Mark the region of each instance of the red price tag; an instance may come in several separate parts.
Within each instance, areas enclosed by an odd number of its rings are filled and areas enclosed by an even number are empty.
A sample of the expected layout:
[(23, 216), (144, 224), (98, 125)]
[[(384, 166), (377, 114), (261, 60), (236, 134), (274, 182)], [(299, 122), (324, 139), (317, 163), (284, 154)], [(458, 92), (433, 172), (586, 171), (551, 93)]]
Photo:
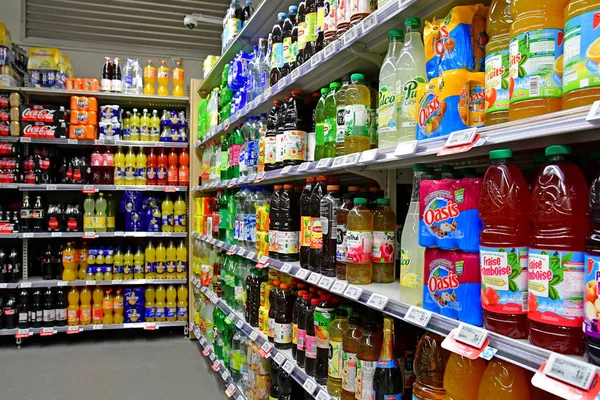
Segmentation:
[(485, 141), (477, 131), (477, 128), (474, 127), (458, 131), (453, 132), (448, 138), (444, 147), (437, 154), (437, 156), (443, 156), (465, 152), (476, 146), (482, 145)]
[(96, 189), (94, 185), (84, 185), (82, 189), (82, 192), (85, 193), (95, 193), (96, 191)]
[(78, 326), (68, 326), (66, 332), (68, 334), (76, 334), (80, 332), (81, 330), (82, 329)]
[(164, 191), (165, 192), (177, 192), (177, 188), (174, 186), (165, 186)]
[(96, 238), (96, 234), (93, 232), (88, 232), (83, 234), (82, 238), (87, 239), (94, 239)]
[[(571, 381), (575, 384), (578, 379), (591, 378), (591, 384), (588, 390), (577, 387), (549, 376), (548, 362), (543, 362), (538, 370), (533, 377), (531, 381), (533, 385), (543, 390), (565, 399), (575, 399), (588, 400), (597, 399), (600, 392), (600, 374), (595, 372), (595, 367), (591, 366), (595, 375), (591, 377), (582, 375), (583, 369), (566, 367), (562, 365), (558, 367), (552, 364), (551, 369), (563, 376), (563, 379)], [(579, 375), (571, 375), (572, 373), (576, 374), (578, 370)], [(576, 379), (569, 379), (570, 377)]]
[(24, 338), (29, 337), (31, 333), (29, 329), (18, 329), (15, 335), (16, 338)]
[(55, 328), (42, 328), (42, 330), (40, 332), (40, 336), (51, 336), (55, 334), (57, 332), (53, 329)]
[(157, 330), (158, 328), (158, 326), (153, 322), (146, 322), (144, 325), (144, 329), (147, 330)]
[(202, 351), (202, 353), (205, 357), (208, 356), (209, 353), (206, 349)]
[[(459, 329), (458, 327), (450, 332), (448, 336), (443, 340), (442, 345), (443, 348), (452, 352), (473, 360), (478, 358), (484, 351), (489, 344), (489, 338), (486, 337), (483, 341), (478, 340), (478, 338), (473, 337), (472, 340), (473, 345), (466, 344), (466, 340), (465, 342), (458, 341), (455, 337)], [(480, 345), (480, 348), (475, 346)], [(482, 331), (484, 330), (478, 329)]]
[(262, 173), (259, 173), (257, 177), (254, 181), (254, 183), (256, 183), (260, 182), (266, 178), (266, 173), (264, 172), (260, 172)]
[(230, 256), (234, 254), (236, 252), (237, 248), (237, 246), (232, 246), (227, 252), (226, 254)]

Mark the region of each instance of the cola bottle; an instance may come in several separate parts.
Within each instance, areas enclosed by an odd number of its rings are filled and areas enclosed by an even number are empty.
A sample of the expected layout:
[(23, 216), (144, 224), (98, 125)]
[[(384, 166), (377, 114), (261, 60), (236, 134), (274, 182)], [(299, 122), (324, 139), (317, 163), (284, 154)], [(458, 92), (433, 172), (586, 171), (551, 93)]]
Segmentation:
[(21, 276), (21, 260), (17, 251), (16, 248), (11, 248), (10, 253), (8, 259), (8, 263), (7, 272), (8, 278), (7, 282), (12, 283), (18, 282)]
[(47, 220), (48, 232), (60, 232), (64, 231), (64, 215), (62, 206), (59, 204), (50, 204), (48, 207), (48, 216)]
[(54, 279), (61, 280), (62, 278), (64, 267), (62, 263), (64, 244), (60, 244), (59, 246), (59, 250), (53, 255), (52, 260), (53, 266), (53, 270), (55, 277)]
[(17, 310), (18, 328), (21, 329), (29, 327), (29, 294), (26, 289), (22, 289), (19, 295), (19, 301), (17, 306)]
[(63, 184), (69, 184), (71, 183), (72, 171), (71, 172), (71, 177), (69, 177), (69, 164), (70, 164), (69, 160), (65, 157), (63, 157), (62, 160), (58, 175), (58, 181)]
[(43, 319), (42, 325), (45, 327), (51, 327), (55, 326), (56, 316), (55, 303), (54, 299), (54, 295), (51, 288), (47, 288), (46, 292), (44, 294)]
[(53, 179), (51, 158), (51, 154), (47, 148), (43, 147), (39, 152), (39, 156), (37, 162), (38, 166), (38, 170), (36, 174), (38, 176), (37, 181), (41, 184), (46, 184), (53, 183)]
[(10, 292), (8, 296), (4, 305), (4, 322), (3, 326), (7, 329), (15, 329), (17, 326), (17, 306), (16, 297), (14, 293)]
[(40, 289), (33, 291), (32, 297), (32, 301), (31, 306), (29, 310), (29, 325), (34, 328), (39, 328), (42, 326), (43, 318), (43, 310), (42, 295)]
[(54, 275), (53, 264), (53, 259), (51, 247), (52, 246), (48, 245), (42, 257), (42, 274), (44, 280), (49, 280), (53, 279)]
[(5, 252), (3, 248), (0, 248), (0, 282), (4, 283), (8, 282), (8, 260)]
[(62, 288), (58, 288), (56, 292), (56, 326), (67, 326), (67, 302), (64, 290)]
[(104, 184), (112, 185), (114, 182), (114, 155), (110, 147), (106, 147), (103, 157), (102, 180)]
[(120, 61), (119, 57), (114, 59), (113, 70), (113, 76), (111, 80), (111, 91), (120, 93), (123, 91), (122, 76), (122, 70)]
[(20, 215), (21, 224), (20, 224), (22, 232), (30, 232), (32, 224), (31, 225), (32, 215), (32, 209), (28, 195), (25, 195), (22, 204)]
[(112, 80), (114, 76), (114, 65), (109, 57), (105, 57), (102, 69), (100, 87), (100, 91), (105, 92), (110, 92), (112, 87)]
[(45, 210), (42, 203), (41, 196), (37, 196), (34, 204), (32, 209), (31, 218), (31, 228), (33, 232), (42, 232), (44, 224), (45, 216)]
[(13, 233), (17, 233), (20, 232), (20, 223), (19, 214), (17, 211), (13, 211), (12, 216), (11, 222), (12, 226), (12, 231)]
[(66, 232), (79, 232), (81, 229), (81, 216), (80, 209), (79, 205), (68, 205), (65, 212), (66, 226)]

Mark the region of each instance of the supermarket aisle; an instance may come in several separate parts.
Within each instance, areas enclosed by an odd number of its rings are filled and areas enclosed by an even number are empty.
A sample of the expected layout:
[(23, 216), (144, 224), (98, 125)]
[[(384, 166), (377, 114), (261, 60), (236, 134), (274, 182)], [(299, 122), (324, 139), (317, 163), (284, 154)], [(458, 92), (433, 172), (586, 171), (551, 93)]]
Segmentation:
[(184, 338), (179, 334), (154, 338), (82, 339), (75, 343), (64, 340), (48, 345), (38, 342), (20, 349), (3, 346), (0, 350), (3, 372), (0, 376), (0, 384), (3, 399), (18, 398), (32, 400), (55, 400), (83, 398), (90, 400), (110, 400), (119, 399), (138, 400), (198, 398), (204, 400), (221, 400), (226, 399), (221, 378), (213, 372), (199, 350), (197, 342)]

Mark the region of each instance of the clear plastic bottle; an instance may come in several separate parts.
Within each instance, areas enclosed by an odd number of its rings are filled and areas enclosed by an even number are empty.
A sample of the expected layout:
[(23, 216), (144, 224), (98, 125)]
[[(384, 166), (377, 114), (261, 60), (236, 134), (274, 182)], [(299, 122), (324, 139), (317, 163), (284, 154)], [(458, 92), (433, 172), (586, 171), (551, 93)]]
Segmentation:
[(345, 100), (345, 120), (344, 120), (346, 135), (344, 142), (344, 154), (351, 154), (364, 151), (370, 149), (370, 136), (369, 132), (371, 116), (370, 112), (371, 102), (371, 96), (369, 88), (364, 83), (364, 75), (356, 73), (351, 75), (351, 85), (346, 89)]
[(324, 145), (323, 158), (332, 158), (336, 156), (337, 117), (337, 107), (335, 94), (340, 88), (342, 86), (340, 82), (331, 82), (329, 88), (329, 92), (326, 97), (325, 101), (324, 118)]
[(336, 113), (335, 156), (341, 156), (345, 154), (345, 147), (346, 127), (345, 123), (346, 115), (346, 110), (345, 106), (346, 102), (346, 92), (350, 84), (350, 77), (346, 75), (342, 79), (342, 87), (334, 93), (335, 99)]
[(378, 143), (378, 148), (385, 148), (395, 146), (398, 142), (397, 110), (396, 105), (397, 89), (396, 64), (402, 45), (404, 38), (404, 32), (401, 30), (393, 29), (388, 32), (388, 38), (389, 40), (388, 49), (379, 74), (379, 102), (377, 112), (377, 121), (379, 142)]
[(449, 352), (441, 347), (441, 343), (444, 338), (434, 333), (425, 332), (420, 340), (415, 353), (414, 364), (414, 372), (416, 376), (416, 380), (413, 385), (413, 398), (419, 400), (442, 400), (446, 394), (443, 385), (443, 381), (446, 364), (449, 356)]
[(319, 160), (325, 157), (325, 151), (324, 147), (325, 141), (325, 101), (327, 94), (331, 91), (327, 88), (321, 88), (320, 92), (321, 96), (317, 104), (315, 112), (315, 143), (314, 160)]
[(346, 271), (347, 281), (351, 284), (360, 284), (364, 285), (372, 283), (372, 247), (373, 239), (372, 235), (373, 229), (373, 216), (367, 207), (367, 199), (363, 197), (358, 197), (354, 199), (354, 207), (349, 213), (347, 219), (347, 232), (346, 236), (347, 246), (347, 262)]
[(343, 356), (343, 335), (348, 327), (348, 313), (346, 309), (339, 306), (335, 311), (335, 318), (331, 324), (329, 330), (329, 343), (331, 351), (329, 352), (328, 373), (327, 387), (329, 394), (336, 398), (340, 398), (342, 390)]
[(347, 231), (347, 215), (354, 206), (354, 197), (359, 193), (359, 186), (350, 186), (348, 189), (348, 193), (344, 194), (340, 208), (336, 211), (336, 278), (339, 279), (346, 280), (347, 245), (346, 241)]
[(394, 213), (389, 206), (391, 200), (387, 198), (377, 198), (377, 207), (373, 213), (373, 282), (380, 283), (390, 283), (395, 281), (395, 244), (396, 218)]

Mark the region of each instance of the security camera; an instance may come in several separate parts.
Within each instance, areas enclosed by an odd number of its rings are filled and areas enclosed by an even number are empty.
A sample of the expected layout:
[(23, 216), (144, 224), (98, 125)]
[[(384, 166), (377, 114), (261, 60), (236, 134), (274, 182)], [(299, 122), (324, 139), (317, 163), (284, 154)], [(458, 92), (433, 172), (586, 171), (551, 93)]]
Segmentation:
[(198, 13), (192, 14), (187, 14), (184, 18), (183, 22), (186, 27), (192, 30), (195, 29), (200, 22), (208, 24), (218, 25), (222, 25), (223, 21), (219, 18), (205, 15)]
[(191, 30), (195, 29), (198, 24), (199, 21), (197, 17), (192, 14), (189, 14), (184, 17), (184, 25)]

